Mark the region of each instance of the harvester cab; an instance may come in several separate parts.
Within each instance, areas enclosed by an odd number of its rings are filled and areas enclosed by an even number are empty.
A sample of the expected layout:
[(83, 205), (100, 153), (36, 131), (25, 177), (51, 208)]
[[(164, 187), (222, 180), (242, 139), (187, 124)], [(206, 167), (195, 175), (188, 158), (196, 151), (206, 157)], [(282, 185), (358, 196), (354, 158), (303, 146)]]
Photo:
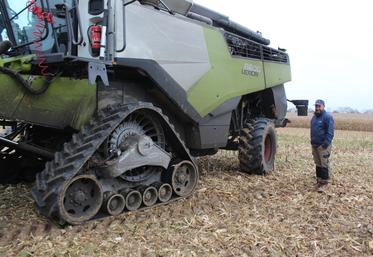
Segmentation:
[[(57, 15), (57, 10), (54, 6), (51, 10), (50, 5), (57, 3), (59, 1), (31, 1), (27, 0), (19, 1), (10, 1), (4, 0), (0, 2), (1, 14), (1, 42), (11, 42), (12, 44), (11, 50), (8, 54), (12, 56), (35, 53), (35, 51), (40, 51), (46, 53), (60, 52), (60, 44), (58, 44), (58, 37), (61, 37), (63, 29), (66, 25), (66, 20)], [(35, 48), (39, 46), (39, 50)], [(6, 52), (1, 53), (6, 55)]]
[[(1, 54), (12, 57), (31, 55), (30, 62), (39, 66), (39, 73), (44, 76), (56, 74), (56, 70), (49, 70), (53, 63), (62, 63), (69, 59), (79, 58), (94, 62), (89, 67), (91, 84), (95, 84), (97, 77), (101, 78), (108, 87), (109, 83), (106, 72), (103, 72), (105, 65), (112, 65), (117, 54), (123, 52), (126, 46), (125, 33), (125, 16), (124, 11), (127, 4), (124, 0), (90, 1), (64, 0), (26, 0), (14, 1), (0, 0), (1, 20)], [(6, 59), (2, 62), (11, 61)]]
[[(187, 0), (0, 0), (0, 125), (6, 129), (0, 132), (0, 181), (9, 183), (30, 178), (35, 180), (32, 194), (41, 213), (61, 224), (79, 224), (96, 218), (168, 203), (192, 195), (197, 185), (199, 174), (195, 157), (217, 153), (220, 149), (239, 151), (240, 170), (249, 173), (263, 175), (274, 170), (277, 141), (275, 128), (286, 126), (287, 101), (284, 84), (291, 80), (290, 59), (285, 50), (270, 48), (270, 41), (262, 35), (235, 22), (224, 15)], [(300, 109), (299, 114), (307, 114), (308, 101), (292, 101)]]

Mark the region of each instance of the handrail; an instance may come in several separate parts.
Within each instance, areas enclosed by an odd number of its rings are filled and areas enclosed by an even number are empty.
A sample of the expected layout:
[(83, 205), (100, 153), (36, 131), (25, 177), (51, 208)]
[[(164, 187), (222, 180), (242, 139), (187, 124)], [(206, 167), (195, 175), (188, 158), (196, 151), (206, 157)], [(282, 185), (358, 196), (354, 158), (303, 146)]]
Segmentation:
[(123, 6), (122, 5), (123, 11), (122, 10), (123, 16), (123, 47), (119, 49), (116, 49), (116, 52), (119, 53), (123, 52), (126, 48), (126, 11), (125, 13), (126, 6), (135, 1), (132, 1), (128, 3), (125, 2), (125, 0), (122, 0)]
[[(66, 3), (67, 2), (64, 3), (65, 9), (66, 21), (70, 36), (71, 40), (71, 41), (74, 45), (78, 45), (82, 44), (83, 40), (84, 40), (82, 26), (81, 22), (79, 9), (77, 0), (73, 0), (75, 6), (70, 9)], [(78, 25), (78, 39), (75, 38), (75, 36), (71, 14), (74, 10), (75, 9)]]

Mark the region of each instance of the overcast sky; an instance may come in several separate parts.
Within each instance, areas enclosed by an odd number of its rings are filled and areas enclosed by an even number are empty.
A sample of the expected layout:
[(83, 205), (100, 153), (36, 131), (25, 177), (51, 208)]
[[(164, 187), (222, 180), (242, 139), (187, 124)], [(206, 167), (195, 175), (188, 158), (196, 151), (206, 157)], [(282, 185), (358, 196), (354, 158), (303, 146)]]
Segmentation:
[(322, 0), (305, 1), (287, 0), (263, 0), (259, 1), (241, 0), (195, 0), (195, 2), (220, 12), (228, 16), (233, 20), (255, 31), (260, 30), (265, 38), (270, 38), (272, 47), (286, 48), (290, 56), (293, 81), (286, 84), (288, 99), (309, 99), (313, 103), (315, 99), (320, 98), (325, 99), (328, 107), (333, 109), (344, 106), (349, 106), (361, 110), (373, 108), (373, 0), (367, 0)]

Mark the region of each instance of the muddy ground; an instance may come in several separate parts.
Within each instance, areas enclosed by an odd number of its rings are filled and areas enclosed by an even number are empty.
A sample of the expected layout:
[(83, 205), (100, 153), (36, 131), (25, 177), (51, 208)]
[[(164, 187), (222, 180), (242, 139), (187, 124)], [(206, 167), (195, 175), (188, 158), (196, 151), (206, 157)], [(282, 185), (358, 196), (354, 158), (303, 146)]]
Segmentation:
[(279, 130), (279, 146), (275, 173), (265, 177), (251, 176), (239, 172), (238, 163), (235, 153), (221, 152), (216, 156), (200, 159), (201, 177), (197, 190), (192, 197), (172, 204), (140, 212), (123, 214), (118, 217), (74, 227), (58, 228), (39, 215), (34, 206), (30, 191), (31, 185), (0, 185), (0, 256), (195, 256), (373, 256), (373, 133), (363, 132), (337, 131), (333, 156), (334, 180), (325, 193), (321, 194), (314, 190), (314, 170), (308, 140), (309, 130), (289, 128)]

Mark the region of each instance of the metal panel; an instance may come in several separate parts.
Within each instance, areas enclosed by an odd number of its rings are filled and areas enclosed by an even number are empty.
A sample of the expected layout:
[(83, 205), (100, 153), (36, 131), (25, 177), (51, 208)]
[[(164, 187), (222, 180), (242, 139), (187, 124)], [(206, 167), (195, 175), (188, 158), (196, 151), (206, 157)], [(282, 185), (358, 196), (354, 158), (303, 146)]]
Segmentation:
[[(20, 120), (43, 126), (62, 129), (69, 126), (78, 129), (88, 121), (94, 113), (96, 105), (96, 86), (90, 86), (87, 80), (77, 80), (66, 78), (60, 78), (53, 82), (45, 93), (39, 96), (27, 94), (23, 88), (14, 81), (3, 77), (2, 80), (8, 82), (0, 86), (0, 103), (3, 109), (0, 113), (0, 117), (15, 120)], [(36, 79), (33, 83), (33, 88), (38, 88), (44, 81), (44, 79)], [(6, 107), (7, 103), (11, 103), (13, 108)], [(9, 101), (9, 96), (16, 97), (10, 102)]]
[(193, 0), (163, 0), (163, 1), (167, 6), (171, 10), (180, 14), (185, 15), (189, 12), (193, 4)]
[[(203, 28), (202, 26), (188, 21), (184, 18), (178, 17), (165, 12), (160, 11), (148, 6), (135, 3), (126, 7), (126, 32), (127, 46), (125, 51), (117, 54), (117, 58), (131, 58), (153, 60), (160, 64), (173, 79), (186, 91), (199, 81), (203, 75), (207, 73), (211, 67), (206, 43)], [(116, 34), (119, 39), (123, 37), (120, 29)]]

